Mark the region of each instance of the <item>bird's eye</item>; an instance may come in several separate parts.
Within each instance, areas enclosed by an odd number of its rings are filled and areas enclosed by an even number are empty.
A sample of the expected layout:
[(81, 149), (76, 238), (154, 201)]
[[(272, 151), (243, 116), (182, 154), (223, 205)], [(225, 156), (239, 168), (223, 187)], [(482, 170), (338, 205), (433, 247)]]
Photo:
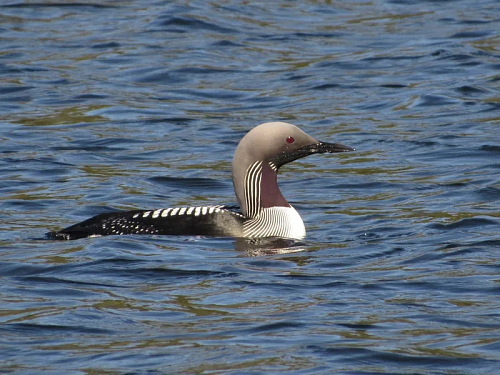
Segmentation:
[(288, 138), (287, 136), (286, 142), (290, 144), (294, 142), (295, 140), (293, 137), (289, 136)]

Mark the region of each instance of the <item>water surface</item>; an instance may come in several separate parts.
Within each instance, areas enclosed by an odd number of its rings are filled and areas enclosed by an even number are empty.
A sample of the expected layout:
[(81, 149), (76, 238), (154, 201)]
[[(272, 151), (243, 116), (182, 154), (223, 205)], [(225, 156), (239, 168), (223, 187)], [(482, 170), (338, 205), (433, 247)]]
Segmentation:
[[(0, 283), (1, 316), (0, 353), (3, 372), (24, 374), (261, 373), (314, 374), (494, 374), (500, 367), (500, 182), (500, 11), (498, 1), (262, 2), (175, 2), (132, 0), (103, 2), (15, 1), (0, 5)], [(313, 156), (283, 167), (279, 180), (284, 194), (302, 215), (309, 235), (303, 241), (252, 245), (230, 238), (123, 236), (57, 242), (44, 240), (44, 233), (110, 210), (235, 203), (230, 174), (232, 155), (239, 140), (253, 125), (278, 120), (294, 123), (318, 139), (351, 145), (356, 153)]]

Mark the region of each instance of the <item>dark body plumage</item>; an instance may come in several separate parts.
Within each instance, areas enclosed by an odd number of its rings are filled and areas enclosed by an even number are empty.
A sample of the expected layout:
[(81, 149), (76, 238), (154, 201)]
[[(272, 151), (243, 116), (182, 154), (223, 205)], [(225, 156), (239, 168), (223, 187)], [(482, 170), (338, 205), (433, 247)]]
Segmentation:
[(57, 232), (49, 232), (48, 236), (53, 239), (75, 239), (93, 236), (139, 234), (174, 235), (192, 235), (226, 237), (243, 237), (242, 227), (245, 220), (244, 216), (223, 206), (207, 206), (205, 207), (185, 207), (154, 210), (138, 210), (119, 212), (103, 213)]

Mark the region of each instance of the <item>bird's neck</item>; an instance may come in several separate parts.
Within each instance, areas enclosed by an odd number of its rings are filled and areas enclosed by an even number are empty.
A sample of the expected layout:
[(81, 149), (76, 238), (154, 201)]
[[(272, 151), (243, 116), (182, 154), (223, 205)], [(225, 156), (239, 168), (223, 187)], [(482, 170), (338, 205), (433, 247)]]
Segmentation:
[(275, 207), (291, 207), (283, 196), (279, 188), (277, 181), (277, 168), (274, 164), (264, 161), (257, 161), (249, 166), (245, 174), (244, 187), (244, 204), (240, 203), (244, 215), (249, 218), (257, 218), (263, 209)]

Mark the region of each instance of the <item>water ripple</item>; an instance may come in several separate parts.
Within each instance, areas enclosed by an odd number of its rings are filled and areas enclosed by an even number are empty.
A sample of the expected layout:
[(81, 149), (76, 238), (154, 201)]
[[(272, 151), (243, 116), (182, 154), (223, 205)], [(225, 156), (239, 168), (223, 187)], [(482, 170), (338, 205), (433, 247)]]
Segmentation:
[[(182, 3), (133, 0), (109, 2), (12, 2), (0, 6), (2, 44), (0, 48), (0, 249), (0, 297), (2, 301), (2, 371), (13, 373), (345, 373), (494, 374), (499, 367), (499, 278), (500, 220), (499, 105), (498, 2), (455, 1), (319, 2), (315, 1), (250, 3), (197, 1)], [(236, 203), (231, 177), (232, 155), (242, 135), (261, 121), (291, 121), (319, 139), (354, 146), (355, 154), (310, 156), (281, 168), (279, 186), (304, 219), (308, 234), (303, 241), (272, 239), (254, 241), (226, 238), (139, 236), (106, 237), (64, 242), (45, 241), (44, 234), (99, 213), (125, 209)]]

